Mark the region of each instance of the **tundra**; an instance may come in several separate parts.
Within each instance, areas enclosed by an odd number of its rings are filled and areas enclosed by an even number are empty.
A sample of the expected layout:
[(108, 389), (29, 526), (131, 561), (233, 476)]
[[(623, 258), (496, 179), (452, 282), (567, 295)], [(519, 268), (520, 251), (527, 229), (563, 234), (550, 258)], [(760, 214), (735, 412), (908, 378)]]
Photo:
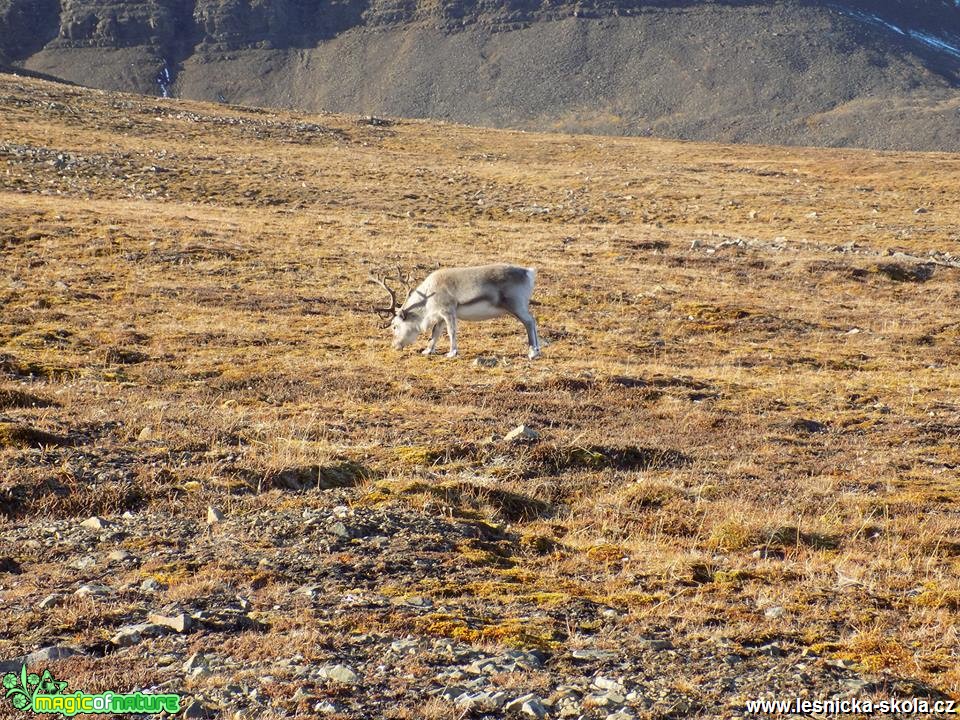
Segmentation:
[(529, 345), (528, 357), (532, 360), (541, 354), (536, 322), (529, 309), (536, 273), (536, 269), (505, 264), (492, 264), (472, 267), (438, 269), (430, 273), (408, 296), (403, 305), (398, 305), (396, 292), (387, 285), (385, 276), (369, 278), (387, 291), (391, 303), (389, 307), (375, 307), (375, 312), (387, 317), (393, 334), (393, 347), (399, 350), (411, 345), (422, 332), (431, 332), (431, 337), (422, 354), (432, 354), (445, 326), (450, 342), (450, 349), (446, 357), (457, 357), (457, 320), (478, 321), (512, 315), (524, 325)]

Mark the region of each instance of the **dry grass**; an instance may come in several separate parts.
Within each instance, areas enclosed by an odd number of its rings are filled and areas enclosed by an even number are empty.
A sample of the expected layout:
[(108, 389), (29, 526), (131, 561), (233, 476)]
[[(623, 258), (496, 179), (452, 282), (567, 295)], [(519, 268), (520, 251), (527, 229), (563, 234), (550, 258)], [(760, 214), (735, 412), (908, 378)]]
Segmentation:
[[(695, 633), (722, 625), (731, 637), (784, 637), (877, 669), (910, 674), (960, 696), (956, 626), (960, 577), (960, 406), (958, 270), (900, 260), (894, 254), (955, 253), (960, 239), (960, 158), (945, 155), (717, 146), (647, 140), (535, 135), (410, 122), (372, 128), (338, 116), (306, 117), (92, 93), (6, 77), (0, 80), (0, 371), (0, 508), (10, 522), (169, 507), (201, 518), (206, 504), (311, 502), (291, 493), (332, 468), (346, 469), (358, 503), (409, 504), (468, 519), (507, 523), (532, 537), (527, 553), (504, 564), (489, 548), (464, 548), (464, 562), (492, 582), (511, 572), (513, 592), (499, 584), (481, 600), (507, 608), (518, 598), (547, 605), (589, 597), (637, 619), (668, 618)], [(521, 329), (509, 322), (463, 326), (459, 360), (392, 352), (367, 308), (380, 297), (362, 278), (396, 262), (417, 268), (508, 259), (540, 267), (536, 312), (547, 344), (542, 360), (525, 361)], [(449, 617), (421, 630), (490, 640), (511, 631), (502, 619), (479, 628)], [(538, 428), (544, 440), (528, 448), (490, 446), (485, 439), (523, 422)], [(499, 366), (485, 370), (470, 363), (478, 354), (502, 357)], [(779, 621), (763, 616), (771, 603), (788, 610)], [(439, 703), (422, 717), (456, 716)], [(109, 685), (110, 675), (89, 676), (89, 686)], [(81, 623), (79, 605), (63, 621)], [(712, 246), (740, 237), (745, 246)]]

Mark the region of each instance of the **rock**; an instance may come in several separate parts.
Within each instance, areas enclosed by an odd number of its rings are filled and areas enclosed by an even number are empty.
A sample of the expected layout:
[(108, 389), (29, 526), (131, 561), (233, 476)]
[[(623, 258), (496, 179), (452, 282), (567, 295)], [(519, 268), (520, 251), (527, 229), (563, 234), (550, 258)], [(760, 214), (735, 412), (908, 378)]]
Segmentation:
[(39, 602), (37, 607), (40, 609), (48, 609), (54, 607), (59, 604), (63, 596), (57, 593), (52, 593)]
[(492, 674), (498, 672), (499, 668), (495, 660), (491, 658), (482, 658), (471, 663), (464, 668), (465, 672), (474, 675)]
[(498, 359), (494, 357), (477, 357), (472, 363), (475, 367), (490, 368), (497, 366), (499, 363)]
[(111, 523), (105, 519), (99, 516), (93, 516), (81, 523), (81, 527), (91, 530), (97, 531), (106, 529)]
[(784, 616), (786, 612), (784, 608), (780, 606), (774, 606), (767, 608), (764, 612), (764, 614), (767, 619), (778, 619)]
[(571, 652), (571, 657), (576, 660), (585, 661), (600, 661), (610, 659), (614, 657), (614, 653), (605, 651), (590, 649), (577, 649)]
[(526, 425), (519, 425), (504, 436), (504, 441), (509, 442), (519, 442), (524, 441), (529, 442), (538, 440), (541, 437), (539, 433)]
[(95, 557), (91, 555), (85, 555), (71, 562), (70, 567), (80, 570), (85, 570), (95, 566), (97, 562)]
[(84, 584), (77, 589), (74, 594), (81, 597), (98, 597), (111, 594), (113, 591), (110, 587), (102, 585), (90, 584)]
[(653, 638), (649, 639), (646, 639), (643, 644), (652, 651), (663, 651), (673, 649), (674, 646), (670, 640), (662, 638)]
[(517, 713), (525, 715), (529, 717), (542, 718), (546, 717), (547, 711), (541, 698), (534, 694), (528, 694), (519, 697), (511, 701), (504, 706), (504, 710), (508, 713)]
[(785, 657), (788, 653), (776, 643), (769, 643), (758, 648), (760, 654), (775, 657)]
[(160, 591), (166, 588), (165, 586), (154, 578), (146, 578), (140, 585), (140, 590), (143, 592), (147, 592), (151, 593)]
[(467, 711), (495, 711), (500, 709), (505, 703), (507, 698), (506, 693), (492, 693), (484, 691), (473, 693), (466, 692), (456, 698), (455, 702), (457, 706), (462, 708)]
[(150, 622), (127, 626), (122, 628), (111, 638), (111, 642), (116, 645), (122, 647), (132, 646), (139, 643), (146, 637), (154, 637), (162, 634), (165, 630), (163, 626)]
[(345, 539), (349, 539), (351, 535), (350, 531), (343, 522), (334, 522), (329, 528), (330, 533), (338, 537)]
[(413, 607), (428, 608), (433, 608), (433, 603), (429, 598), (425, 598), (421, 596), (412, 596), (410, 597), (404, 598), (402, 604)]
[(313, 711), (322, 714), (333, 714), (342, 712), (343, 708), (336, 704), (326, 700), (322, 700), (313, 705)]
[(441, 698), (450, 702), (454, 702), (467, 691), (465, 688), (458, 686), (450, 686), (443, 689), (440, 695)]
[(218, 509), (213, 506), (208, 506), (206, 518), (207, 525), (212, 525), (221, 522), (225, 517), (223, 513)]
[(625, 701), (624, 695), (615, 690), (611, 690), (601, 693), (595, 693), (587, 697), (590, 705), (598, 707), (619, 706), (623, 705)]
[(209, 714), (207, 710), (198, 700), (193, 699), (183, 712), (182, 718), (185, 720), (197, 720), (209, 717)]
[(185, 613), (180, 613), (170, 616), (152, 613), (148, 615), (148, 622), (173, 629), (176, 633), (181, 633), (190, 628), (192, 622), (190, 616)]
[(152, 426), (145, 426), (138, 435), (138, 441), (142, 442), (146, 442), (151, 441), (155, 439), (155, 435)]
[(0, 672), (19, 671), (22, 666), (31, 667), (37, 665), (44, 665), (50, 662), (80, 654), (80, 651), (70, 647), (56, 645), (46, 647), (28, 654), (0, 662)]
[(210, 673), (208, 660), (203, 653), (194, 653), (183, 663), (182, 668), (189, 678), (198, 678)]
[(348, 666), (340, 664), (321, 667), (318, 674), (322, 677), (332, 681), (347, 685), (354, 685), (358, 683), (360, 679), (356, 672)]
[(592, 682), (593, 686), (601, 690), (607, 690), (622, 691), (623, 687), (621, 683), (615, 679), (602, 676), (598, 676)]
[(539, 698), (534, 698), (524, 703), (520, 710), (521, 714), (540, 719), (545, 717), (547, 714), (547, 709)]
[(131, 557), (130, 553), (124, 550), (120, 549), (112, 551), (108, 554), (107, 559), (112, 562), (122, 562), (127, 560)]

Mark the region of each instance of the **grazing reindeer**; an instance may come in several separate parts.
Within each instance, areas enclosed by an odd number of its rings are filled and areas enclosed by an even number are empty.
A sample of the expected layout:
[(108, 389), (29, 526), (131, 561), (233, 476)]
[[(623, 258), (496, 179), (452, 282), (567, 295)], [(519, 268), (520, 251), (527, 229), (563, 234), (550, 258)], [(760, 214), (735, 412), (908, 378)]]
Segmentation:
[(457, 320), (477, 321), (512, 315), (522, 323), (526, 331), (529, 344), (528, 358), (533, 359), (541, 354), (536, 322), (529, 310), (536, 273), (536, 269), (500, 264), (474, 267), (439, 269), (431, 273), (408, 296), (403, 305), (398, 305), (395, 292), (386, 283), (386, 277), (370, 277), (371, 281), (380, 285), (390, 296), (391, 306), (374, 308), (375, 312), (390, 318), (388, 326), (392, 328), (394, 349), (401, 349), (413, 343), (421, 332), (431, 331), (431, 339), (422, 354), (432, 354), (445, 326), (450, 340), (450, 349), (446, 357), (455, 357), (458, 353), (456, 330)]

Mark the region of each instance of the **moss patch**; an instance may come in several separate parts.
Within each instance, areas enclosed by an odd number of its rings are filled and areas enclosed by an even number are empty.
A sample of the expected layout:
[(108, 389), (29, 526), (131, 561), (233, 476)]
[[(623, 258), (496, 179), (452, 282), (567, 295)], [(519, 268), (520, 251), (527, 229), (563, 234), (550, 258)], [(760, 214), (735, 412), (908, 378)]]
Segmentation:
[(61, 446), (69, 444), (66, 438), (23, 425), (9, 422), (0, 422), (0, 447), (32, 447)]

